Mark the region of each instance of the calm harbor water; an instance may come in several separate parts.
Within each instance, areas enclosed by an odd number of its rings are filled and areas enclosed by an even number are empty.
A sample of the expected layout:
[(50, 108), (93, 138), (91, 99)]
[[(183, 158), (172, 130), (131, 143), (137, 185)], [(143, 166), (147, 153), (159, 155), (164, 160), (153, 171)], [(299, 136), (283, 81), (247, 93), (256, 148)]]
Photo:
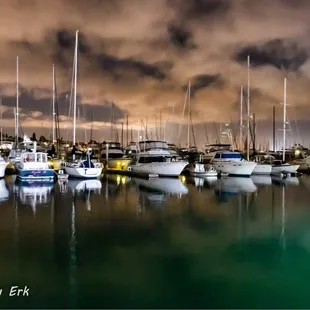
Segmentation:
[[(306, 176), (279, 181), (270, 177), (230, 178), (211, 181), (191, 178), (143, 180), (109, 174), (100, 181), (70, 181), (65, 184), (58, 184), (35, 187), (17, 184), (12, 177), (0, 181), (0, 242), (1, 248), (0, 307), (14, 308), (18, 307), (49, 308), (206, 308), (309, 308), (310, 250), (310, 209), (309, 200), (310, 178)], [(29, 288), (30, 297), (8, 297), (8, 292), (12, 285)]]

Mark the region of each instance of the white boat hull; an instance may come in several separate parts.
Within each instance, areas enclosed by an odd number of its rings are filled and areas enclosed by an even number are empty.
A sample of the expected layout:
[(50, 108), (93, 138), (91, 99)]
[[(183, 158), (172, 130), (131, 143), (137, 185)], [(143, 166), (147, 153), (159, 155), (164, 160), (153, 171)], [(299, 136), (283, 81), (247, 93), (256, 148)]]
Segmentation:
[(6, 168), (8, 165), (8, 163), (4, 161), (1, 161), (0, 164), (0, 179), (4, 177), (5, 176), (5, 172)]
[(239, 161), (213, 161), (212, 164), (217, 171), (221, 173), (229, 174), (227, 175), (240, 176), (250, 176), (252, 173), (254, 169), (257, 164), (253, 162), (243, 161), (237, 162)]
[(270, 175), (272, 170), (272, 165), (270, 164), (262, 164), (258, 163), (255, 167), (253, 171), (253, 174), (258, 175)]
[(299, 167), (299, 165), (296, 165), (285, 164), (277, 166), (272, 166), (272, 174), (289, 173), (297, 173), (297, 171)]
[(84, 168), (72, 167), (66, 166), (65, 168), (66, 172), (69, 176), (70, 177), (75, 178), (94, 179), (99, 177), (100, 176), (102, 172), (102, 168)]
[(189, 163), (185, 162), (179, 161), (181, 162), (159, 162), (147, 163), (131, 165), (128, 167), (128, 171), (130, 171), (135, 174), (147, 175), (152, 174), (160, 176), (179, 176), (188, 164)]

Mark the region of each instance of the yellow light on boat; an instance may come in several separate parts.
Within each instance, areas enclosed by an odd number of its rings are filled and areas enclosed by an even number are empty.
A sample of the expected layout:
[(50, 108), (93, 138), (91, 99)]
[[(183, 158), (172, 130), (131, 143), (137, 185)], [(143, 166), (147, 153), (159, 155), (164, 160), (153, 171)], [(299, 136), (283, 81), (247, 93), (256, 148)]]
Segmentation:
[(121, 177), (119, 176), (118, 175), (116, 181), (117, 179), (117, 185), (119, 185), (121, 181)]
[(300, 150), (296, 150), (295, 153), (295, 155), (300, 155), (301, 151), (300, 153)]
[(122, 184), (126, 184), (126, 178), (124, 177), (123, 176), (121, 180)]
[(184, 183), (185, 183), (186, 179), (186, 177), (185, 176), (181, 176), (181, 182)]
[(119, 162), (117, 162), (117, 165), (120, 166), (122, 164)]

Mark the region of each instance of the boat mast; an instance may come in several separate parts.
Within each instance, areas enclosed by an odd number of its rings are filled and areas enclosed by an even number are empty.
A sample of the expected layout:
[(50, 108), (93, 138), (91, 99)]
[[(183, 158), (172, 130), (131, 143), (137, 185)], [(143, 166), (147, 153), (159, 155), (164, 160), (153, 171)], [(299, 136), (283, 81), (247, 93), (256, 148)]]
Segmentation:
[(283, 157), (283, 161), (285, 161), (285, 157), (286, 139), (286, 122), (287, 124), (286, 117), (286, 108), (287, 102), (286, 104), (287, 96), (286, 92), (287, 90), (287, 80), (288, 79), (284, 78), (284, 94), (283, 111)]
[(273, 152), (275, 152), (276, 139), (275, 136), (275, 106), (273, 106)]
[(19, 120), (19, 56), (17, 56), (16, 61), (16, 113), (15, 130), (15, 137), (16, 145), (18, 144)]
[(189, 104), (188, 109), (188, 124), (187, 141), (187, 147), (189, 150), (190, 146), (190, 128), (191, 112), (191, 95), (190, 91), (191, 85), (191, 81), (189, 81), (188, 88), (188, 100)]
[(243, 140), (243, 85), (241, 85), (240, 92), (240, 126), (239, 139), (240, 151), (242, 150)]
[(73, 145), (77, 144), (76, 143), (76, 107), (77, 103), (76, 99), (77, 95), (77, 66), (78, 48), (78, 33), (79, 31), (77, 29), (76, 34), (75, 46), (74, 65), (74, 100), (73, 119)]
[(247, 91), (247, 159), (249, 162), (250, 144), (250, 56), (248, 56), (247, 59), (247, 76), (248, 80)]
[(55, 64), (53, 64), (53, 87), (52, 104), (52, 144), (54, 144), (55, 140), (55, 136), (56, 120), (55, 103)]
[(129, 140), (128, 142), (129, 138), (129, 134), (128, 121), (128, 115), (127, 113), (126, 120), (126, 143), (127, 145), (126, 146), (130, 145), (129, 144)]

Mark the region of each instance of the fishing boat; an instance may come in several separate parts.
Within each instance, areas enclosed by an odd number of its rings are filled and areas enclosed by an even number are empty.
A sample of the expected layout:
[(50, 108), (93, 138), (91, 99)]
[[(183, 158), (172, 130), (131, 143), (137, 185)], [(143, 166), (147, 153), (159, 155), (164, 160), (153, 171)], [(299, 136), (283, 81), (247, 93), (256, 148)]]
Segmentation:
[(272, 171), (272, 166), (270, 162), (268, 162), (268, 156), (264, 155), (257, 155), (254, 160), (257, 164), (254, 169), (253, 172), (253, 174), (258, 175), (270, 175)]
[(0, 179), (4, 177), (5, 175), (5, 171), (9, 163), (5, 161), (1, 155), (0, 156)]
[[(101, 163), (92, 161), (90, 156), (90, 152), (88, 149), (86, 160), (84, 159), (75, 160), (75, 156), (74, 154), (71, 162), (65, 162), (64, 166), (65, 170), (69, 177), (78, 178), (82, 178), (86, 179), (97, 178), (101, 175), (102, 171), (102, 167)], [(76, 124), (77, 90), (77, 66), (78, 56), (77, 58), (78, 52), (78, 29), (76, 32), (75, 44), (74, 63), (74, 92), (73, 101), (74, 105), (73, 126), (73, 146), (77, 145), (76, 144)]]
[(35, 152), (26, 152), (22, 153), (19, 162), (16, 163), (17, 178), (22, 181), (48, 181), (53, 182), (55, 175), (54, 170), (49, 167), (47, 160), (47, 154), (42, 152), (38, 152), (34, 151)]
[(174, 156), (169, 152), (167, 142), (161, 141), (156, 141), (148, 140), (146, 141), (140, 141), (138, 145), (138, 149), (139, 149), (136, 161), (129, 165), (128, 170), (130, 173), (138, 175), (149, 175), (164, 176), (175, 177), (179, 176), (184, 169), (188, 165), (188, 161), (180, 161)]
[(223, 173), (226, 174), (226, 173), (230, 176), (250, 176), (252, 173), (254, 169), (257, 164), (254, 162), (248, 161), (243, 158), (240, 152), (220, 151), (218, 151), (215, 156), (211, 161), (211, 163), (219, 173)]

